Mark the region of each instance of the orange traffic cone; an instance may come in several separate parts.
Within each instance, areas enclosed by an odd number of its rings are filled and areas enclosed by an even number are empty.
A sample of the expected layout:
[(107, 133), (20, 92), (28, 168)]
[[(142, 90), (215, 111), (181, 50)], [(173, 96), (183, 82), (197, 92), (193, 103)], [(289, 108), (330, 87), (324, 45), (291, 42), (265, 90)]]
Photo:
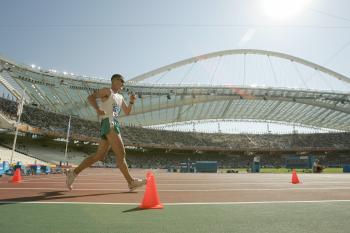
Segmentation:
[(153, 172), (148, 172), (147, 175), (147, 179), (146, 188), (143, 200), (139, 207), (142, 209), (161, 209), (163, 208), (163, 204), (161, 204), (159, 198), (156, 185), (155, 179), (153, 174), (151, 173)]
[(300, 183), (299, 179), (296, 173), (295, 169), (293, 169), (292, 174), (292, 182), (293, 184), (297, 184)]
[(20, 183), (22, 180), (21, 172), (20, 168), (17, 168), (14, 174), (12, 179), (12, 183)]

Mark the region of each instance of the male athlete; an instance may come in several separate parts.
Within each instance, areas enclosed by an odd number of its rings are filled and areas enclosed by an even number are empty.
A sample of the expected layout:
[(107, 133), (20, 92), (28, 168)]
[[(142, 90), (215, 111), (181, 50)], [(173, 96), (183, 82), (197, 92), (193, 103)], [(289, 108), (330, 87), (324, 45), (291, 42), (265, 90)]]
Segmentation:
[[(69, 189), (72, 190), (72, 185), (75, 179), (81, 171), (98, 161), (103, 160), (108, 153), (108, 152), (111, 147), (115, 154), (117, 163), (120, 170), (124, 176), (128, 184), (129, 190), (132, 191), (139, 187), (146, 184), (146, 179), (131, 178), (125, 158), (125, 150), (120, 133), (121, 129), (118, 118), (122, 109), (127, 116), (131, 111), (134, 103), (137, 97), (133, 94), (130, 95), (130, 100), (128, 105), (126, 104), (122, 95), (118, 93), (122, 90), (125, 81), (122, 75), (118, 74), (114, 74), (111, 78), (111, 88), (105, 88), (98, 90), (89, 96), (88, 100), (90, 104), (96, 111), (96, 112), (101, 119), (100, 132), (101, 139), (96, 153), (87, 158), (77, 167), (73, 170), (68, 170), (66, 174), (66, 184)], [(101, 99), (101, 102), (98, 106), (97, 99)]]

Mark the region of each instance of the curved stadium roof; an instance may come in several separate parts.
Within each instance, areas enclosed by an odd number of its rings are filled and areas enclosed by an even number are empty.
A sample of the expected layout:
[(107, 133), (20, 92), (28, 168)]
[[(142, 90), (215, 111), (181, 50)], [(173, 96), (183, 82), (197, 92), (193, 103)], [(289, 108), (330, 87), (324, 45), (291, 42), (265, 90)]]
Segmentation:
[[(242, 49), (243, 50), (227, 50), (198, 56), (171, 64), (138, 76), (129, 80), (122, 94), (126, 97), (130, 91), (137, 93), (139, 98), (135, 105), (133, 112), (129, 116), (121, 115), (123, 123), (144, 126), (199, 120), (215, 120), (219, 119), (250, 120), (273, 122), (285, 122), (305, 126), (350, 131), (350, 78), (321, 66), (294, 56), (270, 51)], [(16, 97), (20, 96), (24, 87), (26, 91), (26, 101), (48, 110), (68, 114), (77, 115), (85, 119), (98, 120), (94, 111), (87, 103), (87, 96), (95, 89), (110, 86), (110, 81), (66, 74), (60, 74), (55, 71), (38, 69), (16, 63), (4, 58), (0, 58), (0, 82), (5, 87)], [(322, 79), (325, 87), (317, 88)], [(235, 77), (234, 82), (226, 77)]]

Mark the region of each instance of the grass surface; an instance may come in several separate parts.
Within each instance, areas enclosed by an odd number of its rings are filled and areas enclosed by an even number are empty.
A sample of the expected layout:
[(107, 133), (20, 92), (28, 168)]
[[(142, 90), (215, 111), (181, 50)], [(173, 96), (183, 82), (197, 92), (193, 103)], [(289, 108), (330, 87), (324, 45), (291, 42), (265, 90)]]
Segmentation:
[(194, 205), (166, 206), (161, 210), (140, 210), (130, 205), (112, 205), (48, 204), (0, 204), (0, 210), (2, 214), (0, 225), (1, 232), (21, 232), (32, 233), (37, 232), (54, 233), (107, 232), (150, 232), (154, 233), (169, 232), (199, 232), (203, 233), (226, 232), (247, 232), (264, 233), (269, 232), (328, 233), (334, 232), (341, 233), (348, 233), (350, 228), (350, 202), (331, 202), (327, 203), (300, 203), (258, 204)]

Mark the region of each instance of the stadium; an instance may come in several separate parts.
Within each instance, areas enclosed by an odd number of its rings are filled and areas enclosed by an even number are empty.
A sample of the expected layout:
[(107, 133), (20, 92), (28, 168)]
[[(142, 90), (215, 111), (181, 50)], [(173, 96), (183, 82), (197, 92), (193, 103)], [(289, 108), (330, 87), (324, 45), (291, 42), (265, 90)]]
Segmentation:
[[(284, 161), (288, 155), (312, 155), (319, 158), (326, 163), (325, 166), (338, 167), (348, 164), (350, 114), (349, 116), (350, 96), (342, 91), (337, 92), (313, 90), (284, 89), (271, 87), (259, 88), (225, 85), (162, 84), (151, 82), (161, 76), (165, 79), (165, 74), (171, 78), (176, 75), (183, 66), (203, 65), (208, 60), (226, 56), (255, 56), (286, 60), (293, 65), (297, 63), (305, 69), (317, 70), (329, 79), (346, 83), (350, 82), (349, 78), (323, 67), (290, 55), (267, 51), (251, 50), (231, 50), (202, 55), (171, 64), (138, 76), (128, 81), (123, 93), (126, 99), (129, 92), (134, 92), (140, 97), (131, 115), (120, 117), (123, 128), (124, 144), (128, 147), (130, 163), (135, 167), (140, 167), (142, 160), (150, 160), (145, 156), (139, 155), (141, 150), (146, 154), (159, 154), (150, 161), (156, 160), (162, 169), (168, 166), (179, 166), (180, 160), (193, 157), (205, 157), (204, 153), (216, 160), (220, 160), (219, 168), (244, 168), (254, 156), (263, 156), (262, 165), (284, 167)], [(79, 159), (94, 152), (93, 144), (98, 142), (99, 124), (96, 114), (87, 101), (87, 97), (95, 90), (108, 86), (108, 82), (77, 76), (56, 74), (55, 72), (22, 66), (3, 58), (1, 62), (1, 81), (11, 94), (10, 98), (2, 98), (2, 127), (9, 130), (3, 136), (5, 146), (11, 146), (13, 129), (21, 93), (25, 90), (25, 101), (20, 129), (24, 140), (30, 140), (22, 145), (25, 150), (42, 161), (55, 164), (66, 162), (65, 157), (42, 157), (35, 152), (41, 148), (29, 148), (36, 141), (49, 145), (58, 140), (66, 138), (68, 123), (70, 123), (70, 141), (77, 153), (68, 153), (76, 166)], [(261, 122), (282, 122), (296, 125), (333, 130), (327, 133), (306, 133), (300, 134), (296, 132), (288, 134), (240, 134), (187, 132), (163, 130), (152, 125), (175, 124), (198, 121), (216, 121), (221, 120), (247, 120)], [(170, 156), (180, 152), (180, 157)], [(167, 164), (168, 159), (177, 160)], [(192, 80), (196, 77), (185, 77)], [(147, 79), (152, 79), (146, 84)]]
[[(96, 161), (78, 176), (71, 191), (66, 186), (66, 175), (89, 157), (96, 154), (100, 143), (102, 123), (88, 98), (104, 88), (111, 88), (110, 77), (100, 78), (42, 67), (0, 55), (0, 209), (9, 214), (4, 217), (4, 232), (239, 232), (287, 232), (291, 229), (302, 232), (347, 232), (350, 226), (347, 219), (349, 209), (350, 147), (350, 77), (318, 63), (293, 54), (273, 50), (236, 48), (209, 52), (178, 60), (126, 79), (121, 94), (127, 104), (132, 95), (136, 97), (130, 113), (122, 112), (118, 119), (128, 167), (132, 175), (147, 178), (146, 187), (130, 192), (122, 174), (116, 169), (122, 167), (112, 149), (103, 159)], [(17, 216), (18, 225), (12, 223)]]

